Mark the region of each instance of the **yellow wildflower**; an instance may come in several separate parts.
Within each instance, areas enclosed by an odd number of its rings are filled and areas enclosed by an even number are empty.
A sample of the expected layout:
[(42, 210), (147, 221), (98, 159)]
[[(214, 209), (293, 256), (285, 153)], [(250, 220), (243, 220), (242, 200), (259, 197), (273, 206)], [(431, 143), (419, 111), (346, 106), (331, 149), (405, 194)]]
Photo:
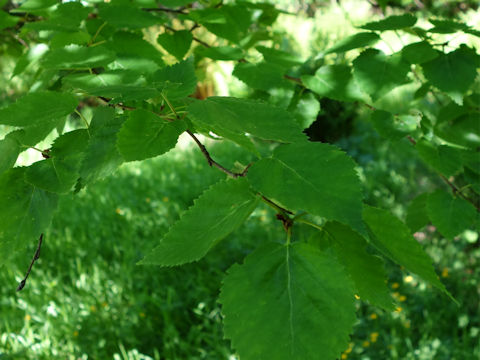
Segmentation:
[(145, 316), (146, 316), (144, 312), (140, 312), (139, 315), (140, 317), (145, 318)]
[(402, 307), (401, 308), (400, 306), (396, 308), (395, 311), (395, 312), (399, 313), (403, 310)]
[(409, 275), (405, 277), (404, 280), (405, 283), (411, 283), (413, 281), (413, 277), (410, 275)]
[(354, 295), (355, 299), (359, 300), (360, 298), (360, 296), (356, 294)]
[(404, 295), (400, 295), (398, 298), (399, 301), (402, 302), (406, 301), (407, 297)]
[(411, 324), (410, 320), (408, 320), (403, 323), (403, 324), (405, 328), (409, 329), (411, 325)]
[(370, 340), (373, 344), (374, 343), (376, 342), (379, 335), (379, 333), (378, 332), (374, 332), (370, 334)]
[(449, 276), (449, 272), (448, 268), (443, 268), (441, 275), (444, 279), (445, 278)]
[(91, 305), (90, 307), (90, 311), (93, 312), (95, 312), (97, 309), (95, 305)]
[(168, 202), (169, 200), (169, 198), (165, 196), (162, 198), (163, 203), (164, 202)]
[(27, 321), (30, 321), (31, 320), (31, 316), (28, 314), (26, 314), (24, 318), (26, 322)]
[(399, 283), (395, 282), (392, 284), (392, 289), (396, 289), (399, 288), (400, 284), (399, 286)]
[(74, 337), (78, 337), (79, 333), (79, 332), (75, 330), (73, 333), (73, 335)]
[(369, 316), (370, 318), (370, 319), (374, 320), (378, 318), (377, 314), (373, 313)]
[(342, 360), (346, 360), (348, 356), (347, 354), (343, 353), (342, 352), (341, 358)]
[(363, 345), (361, 346), (365, 348), (370, 346), (370, 342), (369, 341), (365, 341), (361, 344)]

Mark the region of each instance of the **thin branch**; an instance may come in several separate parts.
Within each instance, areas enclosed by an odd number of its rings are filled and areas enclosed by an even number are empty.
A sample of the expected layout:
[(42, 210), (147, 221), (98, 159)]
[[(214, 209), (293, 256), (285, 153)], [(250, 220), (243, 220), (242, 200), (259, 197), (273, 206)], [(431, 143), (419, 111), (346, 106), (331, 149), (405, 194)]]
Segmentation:
[(25, 286), (29, 275), (36, 260), (38, 260), (40, 256), (40, 254), (43, 238), (43, 233), (42, 233), (39, 238), (37, 248), (35, 252), (31, 262), (25, 275), (25, 276), (19, 284), (16, 290), (21, 291)]
[(189, 14), (185, 11), (186, 7), (181, 7), (177, 9), (173, 9), (164, 7), (160, 7), (156, 8), (143, 8), (142, 10), (149, 12), (165, 12), (170, 13), (185, 14)]
[(221, 171), (233, 178), (243, 177), (246, 176), (246, 175), (251, 164), (247, 165), (245, 169), (240, 173), (233, 172), (225, 168), (225, 167), (213, 160), (205, 146), (201, 143), (199, 139), (190, 130), (186, 130), (186, 131), (195, 142), (200, 149), (207, 161), (209, 165), (209, 166), (218, 168)]
[(290, 211), (282, 207), (275, 203), (271, 200), (262, 195), (261, 198), (266, 204), (272, 207), (276, 210), (282, 213), (293, 215), (293, 212)]
[(459, 196), (465, 200), (469, 202), (476, 208), (479, 213), (480, 211), (480, 205), (476, 204), (474, 200), (469, 198), (462, 193), (461, 189), (459, 189), (456, 185), (443, 175), (439, 173), (439, 175), (444, 182), (451, 188), (453, 194)]
[(120, 109), (127, 110), (136, 110), (136, 108), (134, 107), (127, 106), (120, 103), (114, 104), (110, 103), (111, 99), (105, 98), (107, 97), (99, 96), (97, 97), (107, 103), (108, 106), (122, 108)]
[[(194, 36), (193, 35), (192, 40), (197, 42), (207, 48), (209, 48), (212, 46), (202, 40)], [(176, 32), (177, 30), (167, 25), (163, 25), (165, 29), (170, 30), (168, 31)], [(191, 31), (196, 28), (195, 26), (189, 31)]]
[(293, 77), (289, 75), (286, 75), (286, 73), (283, 77), (288, 80), (292, 81), (304, 87), (305, 87), (305, 86), (302, 82), (300, 78)]

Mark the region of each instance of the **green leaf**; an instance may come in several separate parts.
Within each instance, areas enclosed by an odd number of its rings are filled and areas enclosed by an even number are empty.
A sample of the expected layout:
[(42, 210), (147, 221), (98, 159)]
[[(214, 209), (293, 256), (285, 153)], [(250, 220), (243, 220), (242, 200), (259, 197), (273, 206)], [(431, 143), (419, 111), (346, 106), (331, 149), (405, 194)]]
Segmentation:
[(238, 143), (240, 145), (244, 146), (243, 141), (238, 139), (248, 140), (244, 134), (247, 133), (265, 140), (272, 140), (282, 142), (292, 142), (301, 141), (306, 139), (301, 129), (291, 114), (283, 109), (264, 103), (252, 100), (243, 99), (239, 99), (231, 97), (211, 97), (202, 101), (197, 101), (188, 106), (187, 110), (192, 121), (201, 125), (202, 128), (207, 128), (216, 134), (227, 138)]
[(51, 222), (52, 215), (57, 205), (57, 196), (39, 189), (25, 182), (24, 179), (25, 168), (14, 168), (0, 175), (0, 265), (3, 265), (13, 254), (22, 250), (29, 243), (35, 243), (38, 239), (41, 233), (44, 232)]
[(67, 3), (59, 4), (51, 14), (49, 18), (42, 21), (38, 21), (27, 23), (23, 26), (27, 29), (31, 29), (36, 31), (40, 31), (44, 30), (49, 31), (75, 31), (79, 29), (81, 21), (85, 19), (90, 10), (78, 2), (69, 2)]
[(418, 19), (414, 15), (408, 14), (404, 14), (402, 15), (396, 15), (390, 16), (382, 20), (378, 21), (370, 22), (360, 27), (360, 28), (368, 30), (377, 31), (398, 30), (414, 26)]
[(58, 4), (58, 0), (28, 0), (24, 2), (23, 2), (21, 6), (15, 9), (12, 9), (11, 12), (22, 12), (31, 13), (35, 14), (35, 13), (43, 11), (53, 6)]
[(228, 271), (221, 290), (220, 299), (224, 316), (224, 332), (226, 337), (232, 340), (232, 345), (238, 352), (242, 360), (274, 359), (280, 360), (333, 359), (339, 358), (341, 351), (347, 347), (355, 318), (354, 298), (351, 282), (340, 264), (314, 247), (303, 243), (296, 243), (287, 246), (275, 243), (267, 243), (248, 256), (242, 265), (234, 265)]
[[(116, 56), (114, 64), (119, 66), (120, 69), (127, 69), (136, 71), (142, 73), (152, 73), (156, 71), (164, 65), (162, 53), (149, 42), (143, 39), (143, 35), (124, 31), (118, 31), (113, 34), (112, 39), (104, 45), (116, 53)], [(147, 64), (147, 69), (141, 68)], [(113, 67), (112, 63), (109, 67)]]
[(407, 210), (406, 221), (407, 226), (409, 227), (412, 233), (414, 233), (421, 229), (431, 221), (427, 213), (426, 205), (429, 194), (427, 193), (423, 193), (412, 200), (408, 206)]
[(241, 225), (257, 206), (258, 200), (249, 189), (248, 183), (244, 178), (233, 180), (223, 180), (212, 186), (204, 192), (170, 229), (157, 246), (139, 263), (167, 266), (178, 265), (199, 260), (216, 244)]
[(320, 111), (320, 104), (318, 100), (312, 92), (304, 93), (303, 90), (298, 99), (294, 109), (291, 110), (292, 114), (294, 115), (295, 119), (302, 129), (308, 128), (317, 118)]
[(203, 47), (199, 47), (195, 48), (196, 54), (202, 57), (210, 58), (214, 60), (241, 60), (244, 56), (242, 49), (234, 47), (226, 46), (220, 46), (218, 47), (208, 47), (210, 48)]
[(337, 42), (334, 46), (328, 49), (324, 54), (337, 53), (341, 53), (349, 51), (353, 49), (361, 48), (373, 45), (380, 40), (380, 36), (378, 34), (371, 32), (362, 32), (350, 36)]
[(49, 153), (49, 158), (35, 163), (28, 167), (25, 174), (25, 180), (36, 187), (50, 192), (62, 194), (71, 191), (76, 182), (79, 177), (79, 170), (82, 157), (88, 141), (88, 132), (84, 129), (80, 129), (64, 134), (56, 139)]
[(428, 62), (422, 64), (423, 71), (425, 76), (430, 83), (451, 97), (457, 104), (462, 105), (463, 101), (463, 97), (473, 83), (477, 74), (477, 66), (478, 56), (474, 50), (463, 45), (454, 51), (447, 54), (440, 52), (438, 57)]
[(168, 121), (149, 111), (142, 109), (137, 109), (129, 113), (129, 118), (123, 125), (118, 134), (117, 145), (120, 153), (126, 161), (142, 160), (160, 155), (175, 147), (178, 138), (181, 133), (187, 129), (183, 121)]
[(405, 83), (407, 80), (406, 76), (410, 68), (409, 64), (403, 61), (401, 57), (397, 54), (387, 56), (379, 50), (373, 49), (368, 49), (360, 54), (353, 62), (354, 70), (354, 76), (362, 90), (371, 95), (374, 101), (383, 96), (394, 88)]
[(157, 41), (165, 50), (174, 56), (179, 60), (182, 60), (190, 48), (193, 38), (193, 36), (190, 31), (186, 30), (181, 30), (179, 31), (175, 31), (173, 34), (163, 33), (158, 36)]
[(362, 300), (366, 300), (371, 304), (382, 308), (387, 311), (391, 311), (394, 309), (393, 300), (386, 285), (386, 275), (383, 261), (380, 257), (367, 253), (366, 249), (367, 243), (363, 237), (348, 227), (337, 222), (329, 222), (323, 226), (322, 234), (332, 240), (333, 247), (341, 264), (342, 264), (354, 283), (356, 292)]
[(421, 159), (430, 167), (434, 170), (447, 177), (452, 176), (462, 170), (463, 165), (461, 152), (457, 149), (446, 145), (442, 145), (436, 146), (429, 141), (424, 139), (420, 139), (415, 146)]
[(44, 68), (49, 69), (86, 69), (104, 66), (115, 60), (115, 53), (114, 53), (103, 46), (88, 47), (75, 45), (70, 45), (66, 47), (53, 49), (48, 52), (41, 61)]
[(16, 25), (20, 19), (19, 17), (12, 16), (7, 13), (7, 12), (0, 10), (0, 30), (7, 28), (12, 27)]
[(22, 97), (12, 104), (7, 107), (0, 109), (0, 124), (22, 127), (45, 125), (56, 123), (59, 118), (67, 115), (74, 111), (78, 102), (72, 94), (47, 91), (40, 92), (30, 93)]
[(280, 50), (273, 48), (268, 48), (264, 46), (257, 46), (256, 49), (258, 51), (262, 54), (264, 59), (266, 63), (270, 64), (274, 64), (287, 69), (293, 67), (303, 64), (305, 62), (299, 57), (293, 53)]
[(365, 230), (362, 219), (362, 191), (360, 181), (354, 169), (355, 165), (353, 160), (337, 148), (328, 144), (304, 142), (279, 146), (275, 150), (272, 158), (266, 158), (254, 163), (248, 172), (247, 177), (254, 188), (270, 199), (293, 211), (304, 210), (314, 215), (320, 216), (330, 220), (336, 220), (348, 225), (363, 234)]
[(113, 108), (107, 107), (99, 107), (95, 109), (90, 126), (90, 130), (91, 136), (88, 143), (80, 170), (81, 179), (80, 184), (82, 186), (107, 176), (114, 172), (123, 162), (123, 158), (119, 153), (116, 145), (117, 139), (117, 134), (126, 118), (122, 117), (115, 117), (115, 112)]
[(462, 31), (471, 35), (480, 36), (480, 31), (472, 28), (464, 23), (452, 20), (435, 20), (429, 19), (429, 22), (435, 26), (427, 31), (433, 33), (447, 34), (454, 33)]
[(283, 77), (285, 69), (282, 67), (277, 65), (264, 62), (256, 64), (240, 62), (236, 65), (232, 74), (240, 80), (252, 88), (267, 91), (274, 88), (290, 87), (292, 84)]
[(412, 64), (421, 64), (432, 60), (438, 57), (439, 53), (426, 41), (420, 41), (422, 42), (413, 43), (406, 46), (401, 50), (401, 54), (403, 58), (407, 61)]
[(376, 131), (382, 136), (389, 139), (394, 140), (398, 140), (413, 132), (417, 127), (419, 122), (417, 118), (413, 116), (406, 115), (396, 116), (388, 112), (381, 110), (375, 110), (371, 116), (371, 120)]
[(478, 123), (479, 115), (479, 111), (473, 112), (461, 116), (453, 120), (443, 122), (435, 126), (435, 134), (439, 137), (446, 141), (473, 149), (480, 147), (479, 121)]
[(58, 32), (51, 38), (50, 43), (50, 48), (62, 48), (68, 45), (74, 44), (79, 45), (86, 45), (90, 40), (90, 35), (83, 31), (78, 31), (76, 32)]
[(188, 96), (194, 93), (196, 89), (197, 80), (193, 63), (193, 58), (191, 57), (186, 60), (180, 62), (172, 66), (170, 66), (160, 69), (151, 76), (149, 84), (157, 84), (159, 88), (165, 88), (166, 83), (172, 85), (163, 90), (166, 97), (170, 100), (177, 100)]
[(363, 214), (365, 221), (371, 232), (370, 241), (379, 251), (399, 265), (404, 266), (407, 270), (416, 274), (450, 296), (444, 286), (440, 281), (434, 270), (431, 259), (424, 251), (421, 246), (413, 237), (410, 232), (410, 229), (397, 218), (387, 211), (369, 206), (365, 206)]
[(441, 190), (438, 190), (429, 195), (426, 204), (428, 215), (432, 222), (432, 224), (438, 228), (439, 232), (449, 239), (453, 239), (458, 234), (472, 226), (477, 216), (477, 212), (474, 206), (465, 200), (459, 197), (453, 197), (445, 191)]
[(0, 140), (0, 176), (4, 172), (13, 167), (17, 159), (21, 149), (17, 141), (7, 135), (4, 139)]
[(303, 75), (301, 79), (304, 85), (322, 97), (327, 97), (335, 100), (344, 101), (365, 101), (365, 95), (360, 90), (353, 78), (350, 67), (345, 65), (328, 65), (322, 67), (317, 70), (314, 76), (308, 75)]
[(113, 26), (118, 28), (139, 29), (161, 24), (164, 23), (164, 19), (160, 17), (156, 16), (149, 12), (143, 11), (137, 7), (125, 5), (121, 5), (101, 4), (99, 7), (99, 16)]

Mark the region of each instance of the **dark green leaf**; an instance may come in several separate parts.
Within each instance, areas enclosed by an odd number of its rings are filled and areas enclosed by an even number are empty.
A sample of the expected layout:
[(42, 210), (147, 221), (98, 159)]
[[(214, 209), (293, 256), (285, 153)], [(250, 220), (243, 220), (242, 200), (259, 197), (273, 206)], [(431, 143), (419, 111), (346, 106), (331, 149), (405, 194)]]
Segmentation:
[(9, 125), (20, 127), (25, 127), (46, 124), (53, 124), (61, 117), (63, 117), (73, 112), (77, 104), (76, 98), (70, 94), (47, 91), (43, 91), (28, 94), (22, 97), (12, 104), (4, 108), (0, 109), (0, 124)]
[(422, 64), (424, 75), (430, 83), (451, 97), (457, 104), (462, 105), (464, 95), (473, 83), (477, 74), (477, 66), (478, 56), (475, 51), (465, 46), (461, 46), (460, 48), (447, 54), (441, 52), (438, 57), (428, 62)]
[(287, 69), (296, 66), (303, 64), (304, 61), (295, 54), (291, 52), (288, 52), (272, 48), (268, 48), (263, 46), (257, 46), (256, 49), (258, 51), (262, 54), (264, 59), (266, 63), (273, 64)]
[(381, 110), (377, 110), (372, 113), (371, 120), (375, 129), (380, 135), (384, 137), (392, 140), (396, 140), (400, 139), (413, 132), (417, 127), (419, 123), (419, 119), (414, 116), (406, 115), (395, 116), (388, 112)]
[(477, 215), (477, 212), (474, 206), (465, 200), (459, 197), (453, 197), (445, 191), (441, 190), (438, 190), (429, 195), (426, 204), (426, 208), (433, 225), (437, 227), (440, 233), (446, 237), (452, 239), (461, 232), (471, 227)]
[(13, 167), (16, 161), (21, 150), (19, 143), (14, 139), (10, 136), (6, 136), (4, 139), (0, 140), (0, 175), (7, 170), (12, 167)]
[(15, 26), (20, 19), (19, 17), (12, 16), (7, 13), (4, 11), (0, 10), (0, 30), (10, 27), (11, 27)]
[(206, 190), (170, 229), (168, 233), (164, 236), (157, 247), (142, 260), (140, 264), (149, 264), (167, 266), (178, 265), (198, 260), (204, 256), (212, 247), (242, 224), (255, 208), (259, 200), (250, 191), (248, 182), (241, 178), (236, 180), (223, 180)]
[(396, 15), (390, 16), (382, 20), (378, 21), (370, 22), (360, 27), (367, 30), (377, 31), (396, 30), (404, 29), (405, 28), (414, 26), (418, 19), (414, 15), (408, 14), (404, 14), (402, 15)]
[(226, 337), (232, 340), (232, 344), (243, 360), (273, 359), (279, 360), (334, 359), (339, 358), (340, 352), (346, 348), (355, 318), (355, 311), (352, 285), (342, 266), (326, 254), (307, 244), (297, 243), (287, 246), (275, 243), (267, 243), (248, 256), (243, 265), (234, 265), (228, 271), (221, 290), (220, 299), (224, 316), (224, 330)]
[(409, 271), (415, 273), (439, 289), (448, 294), (444, 286), (440, 281), (434, 270), (431, 259), (424, 251), (419, 243), (412, 236), (409, 228), (389, 212), (384, 210), (368, 206), (366, 206), (363, 213), (364, 219), (371, 232), (370, 241), (381, 252), (399, 265), (403, 266)]
[(3, 265), (13, 254), (22, 250), (29, 243), (36, 243), (41, 233), (44, 232), (51, 222), (52, 215), (57, 205), (57, 196), (39, 189), (25, 182), (24, 179), (25, 168), (14, 168), (0, 175), (0, 265)]
[(193, 36), (190, 31), (186, 30), (182, 30), (180, 31), (175, 31), (173, 34), (163, 33), (158, 36), (157, 41), (166, 51), (174, 56), (179, 60), (182, 60), (190, 48), (193, 38)]
[(152, 75), (150, 79), (151, 84), (157, 84), (159, 88), (165, 88), (165, 85), (171, 84), (163, 92), (169, 100), (177, 100), (188, 96), (194, 93), (196, 88), (197, 80), (193, 63), (193, 58), (188, 59), (180, 62), (172, 66), (169, 66), (159, 70)]
[(454, 175), (460, 171), (463, 168), (462, 157), (460, 150), (447, 145), (440, 145), (436, 146), (429, 141), (421, 138), (416, 144), (416, 148), (421, 159), (434, 170), (448, 177)]
[(337, 42), (334, 46), (328, 49), (324, 54), (335, 53), (340, 53), (349, 51), (349, 50), (366, 47), (374, 44), (381, 39), (376, 33), (370, 32), (362, 32), (350, 36)]
[(360, 54), (353, 62), (354, 70), (354, 76), (362, 89), (371, 96), (374, 101), (383, 96), (394, 88), (405, 83), (407, 80), (406, 76), (410, 68), (409, 64), (403, 61), (401, 57), (397, 54), (387, 56), (379, 50), (373, 49), (368, 49)]
[(479, 121), (480, 116), (479, 112), (472, 112), (461, 116), (451, 121), (440, 123), (435, 128), (436, 135), (446, 141), (456, 144), (474, 149), (478, 148), (480, 146)]
[(436, 58), (439, 54), (429, 43), (425, 41), (420, 41), (422, 42), (413, 43), (406, 46), (401, 50), (402, 57), (407, 61), (412, 64), (421, 64), (432, 60)]
[(41, 64), (48, 69), (85, 69), (104, 66), (115, 60), (115, 53), (102, 46), (89, 47), (74, 45), (69, 45), (68, 47), (53, 49), (48, 52), (41, 61)]
[(285, 71), (283, 67), (268, 63), (263, 62), (258, 64), (246, 63), (239, 63), (234, 67), (233, 75), (249, 86), (253, 88), (267, 91), (273, 88), (288, 87), (292, 85), (283, 77)]
[(127, 5), (120, 5), (102, 4), (99, 8), (99, 16), (113, 26), (118, 28), (139, 29), (162, 24), (164, 19), (154, 15), (152, 13), (144, 11), (136, 7)]
[(355, 165), (354, 161), (336, 147), (321, 143), (299, 143), (279, 146), (275, 150), (272, 158), (266, 158), (254, 163), (248, 172), (247, 176), (253, 187), (268, 198), (293, 211), (303, 210), (330, 220), (336, 220), (348, 225), (363, 234), (365, 230), (362, 219), (362, 191), (360, 181), (354, 169)]
[(304, 75), (300, 78), (305, 86), (321, 96), (341, 101), (365, 101), (365, 95), (361, 92), (352, 75), (350, 67), (345, 65), (328, 65), (322, 67), (317, 70), (314, 76), (308, 75)]
[(427, 212), (426, 205), (429, 194), (427, 193), (423, 193), (412, 200), (408, 206), (407, 210), (406, 223), (410, 229), (412, 234), (414, 233), (422, 228), (430, 222)]
[(328, 222), (323, 228), (322, 234), (332, 240), (333, 247), (341, 264), (342, 264), (354, 283), (356, 292), (362, 300), (366, 300), (373, 305), (381, 307), (387, 311), (391, 311), (394, 309), (393, 302), (386, 284), (386, 275), (382, 259), (377, 256), (367, 253), (366, 249), (367, 243), (364, 238), (350, 228), (337, 222)]
[(214, 60), (241, 60), (244, 56), (242, 49), (234, 47), (226, 46), (222, 46), (218, 47), (208, 47), (210, 48), (202, 47), (196, 47), (196, 53), (203, 57), (210, 58)]
[(150, 43), (143, 39), (142, 35), (124, 31), (118, 31), (113, 34), (113, 38), (105, 46), (116, 53), (115, 62), (109, 66), (111, 67), (115, 66), (121, 69), (127, 69), (136, 71), (142, 73), (152, 73), (164, 65), (162, 58), (162, 53), (158, 50)]
[[(239, 137), (247, 139), (244, 134), (247, 133), (265, 140), (273, 140), (281, 142), (293, 142), (305, 140), (306, 138), (301, 129), (289, 112), (271, 105), (253, 100), (241, 99), (230, 97), (211, 97), (205, 100), (192, 103), (188, 108), (189, 115), (194, 123), (198, 123), (203, 127), (208, 129), (218, 135), (228, 138), (233, 141), (238, 142)], [(242, 142), (238, 145), (244, 145)]]
[(179, 135), (186, 130), (185, 122), (179, 121), (168, 121), (153, 113), (142, 109), (137, 109), (129, 113), (129, 117), (118, 134), (118, 138), (117, 145), (120, 153), (126, 161), (142, 160), (160, 155), (175, 147)]

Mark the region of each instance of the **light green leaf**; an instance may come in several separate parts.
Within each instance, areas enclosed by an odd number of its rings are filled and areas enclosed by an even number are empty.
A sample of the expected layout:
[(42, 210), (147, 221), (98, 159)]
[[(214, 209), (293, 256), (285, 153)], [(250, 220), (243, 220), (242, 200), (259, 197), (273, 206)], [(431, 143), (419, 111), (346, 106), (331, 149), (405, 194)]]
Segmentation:
[(382, 308), (387, 311), (391, 311), (394, 309), (393, 300), (386, 285), (386, 275), (383, 261), (380, 257), (367, 253), (366, 249), (367, 243), (364, 238), (350, 228), (337, 222), (328, 222), (323, 228), (322, 235), (332, 240), (333, 247), (341, 264), (342, 264), (354, 283), (356, 292), (362, 300), (366, 300), (371, 304)]
[(365, 206), (363, 214), (365, 221), (371, 232), (370, 241), (379, 251), (399, 265), (404, 266), (407, 270), (416, 274), (450, 296), (436, 274), (430, 258), (424, 251), (419, 243), (412, 236), (408, 227), (397, 218), (387, 211), (369, 206)]
[(258, 200), (249, 189), (248, 183), (244, 178), (233, 180), (223, 180), (212, 186), (204, 192), (170, 229), (168, 233), (164, 236), (157, 247), (142, 260), (139, 264), (149, 264), (167, 266), (178, 265), (199, 260), (216, 244), (241, 225), (257, 206)]
[(369, 46), (374, 44), (381, 39), (376, 33), (370, 32), (362, 32), (350, 36), (337, 42), (334, 46), (328, 49), (325, 54), (346, 52), (353, 49), (361, 48)]
[(12, 27), (16, 25), (20, 19), (19, 17), (12, 16), (10, 15), (6, 12), (2, 10), (0, 10), (0, 30), (10, 27)]
[(177, 100), (188, 96), (194, 93), (196, 89), (197, 79), (195, 75), (195, 71), (193, 61), (191, 57), (186, 60), (180, 62), (174, 65), (163, 68), (154, 73), (149, 80), (149, 85), (157, 84), (159, 88), (164, 89), (166, 84), (171, 84), (163, 92), (169, 100)]
[(166, 51), (174, 56), (179, 60), (182, 60), (190, 48), (193, 38), (193, 36), (190, 31), (186, 30), (181, 30), (179, 31), (175, 31), (173, 34), (163, 33), (158, 36), (157, 41)]
[(72, 94), (47, 91), (43, 91), (28, 94), (22, 97), (12, 104), (4, 108), (0, 109), (0, 124), (22, 127), (45, 125), (56, 123), (59, 118), (67, 115), (74, 111), (78, 102)]
[(412, 64), (421, 64), (432, 60), (438, 57), (439, 53), (426, 41), (420, 41), (422, 42), (413, 43), (406, 46), (401, 50), (401, 54), (403, 58), (407, 61)]
[(83, 153), (86, 149), (88, 138), (88, 132), (84, 129), (69, 132), (56, 139), (49, 153), (49, 158), (35, 163), (28, 167), (25, 174), (25, 180), (36, 187), (50, 192), (62, 194), (71, 191), (76, 182), (79, 177), (79, 170)]
[(45, 69), (85, 69), (104, 66), (115, 60), (115, 53), (102, 46), (89, 47), (76, 45), (70, 45), (63, 48), (57, 48), (51, 50), (42, 58), (41, 63)]
[(379, 50), (373, 49), (368, 49), (360, 54), (353, 62), (354, 70), (354, 76), (362, 90), (371, 96), (374, 101), (383, 96), (394, 88), (405, 83), (407, 80), (406, 76), (410, 69), (409, 64), (403, 61), (400, 55), (396, 54), (387, 56)]
[(459, 197), (453, 197), (445, 191), (441, 190), (438, 190), (429, 195), (426, 204), (427, 213), (431, 220), (433, 225), (437, 227), (440, 233), (451, 240), (458, 234), (472, 226), (477, 214), (477, 212), (474, 206), (465, 200)]
[(463, 164), (461, 150), (445, 145), (440, 145), (436, 146), (429, 141), (424, 139), (420, 139), (415, 146), (421, 159), (430, 167), (434, 170), (439, 172), (439, 173), (448, 177), (454, 175), (462, 170)]
[(80, 170), (81, 179), (79, 185), (80, 187), (109, 175), (115, 171), (123, 162), (123, 158), (119, 153), (116, 145), (117, 135), (125, 119), (124, 117), (115, 117), (115, 112), (113, 108), (107, 107), (99, 107), (95, 109), (90, 128), (91, 135)]
[(241, 62), (236, 65), (232, 74), (246, 84), (252, 88), (267, 91), (274, 88), (290, 87), (293, 85), (283, 77), (285, 69), (282, 67), (277, 65), (264, 62), (256, 64), (248, 63), (243, 63)]
[(88, 17), (89, 9), (78, 2), (66, 2), (58, 5), (50, 15), (49, 18), (42, 21), (29, 22), (24, 25), (25, 28), (34, 30), (38, 32), (43, 30), (50, 31), (68, 31), (72, 32), (79, 29), (81, 21)]
[(89, 34), (83, 31), (79, 31), (75, 32), (57, 32), (52, 37), (50, 41), (50, 48), (62, 48), (68, 45), (74, 44), (79, 45), (85, 45), (89, 42), (90, 38), (91, 38)]
[(25, 182), (24, 179), (25, 168), (14, 168), (0, 175), (0, 265), (2, 265), (15, 253), (23, 250), (28, 243), (36, 243), (41, 233), (44, 232), (51, 222), (52, 215), (57, 205), (57, 195), (46, 192), (35, 187)]
[(349, 226), (363, 234), (365, 230), (362, 219), (362, 191), (360, 181), (354, 169), (355, 165), (354, 161), (343, 152), (334, 146), (321, 143), (304, 142), (279, 146), (275, 150), (272, 158), (266, 158), (254, 163), (248, 172), (247, 177), (254, 188), (270, 199), (293, 211), (304, 210), (314, 215), (320, 216), (330, 220), (336, 220)]
[(243, 58), (244, 54), (241, 48), (232, 47), (228, 46), (220, 46), (218, 47), (208, 47), (210, 48), (203, 47), (199, 47), (195, 48), (196, 53), (202, 57), (206, 57), (210, 58), (214, 60), (239, 60)]
[(408, 14), (404, 14), (402, 15), (396, 15), (390, 16), (382, 20), (378, 21), (370, 22), (360, 27), (367, 30), (379, 31), (394, 30), (398, 30), (414, 26), (418, 19), (414, 15)]
[(406, 223), (410, 229), (412, 234), (414, 233), (422, 228), (430, 222), (426, 207), (427, 199), (429, 195), (428, 193), (423, 193), (412, 200), (408, 206), (407, 210)]
[(478, 112), (472, 112), (461, 116), (453, 120), (443, 122), (435, 126), (435, 134), (439, 137), (446, 141), (463, 146), (473, 149), (477, 149), (480, 145), (479, 120), (480, 113)]
[(133, 6), (123, 5), (101, 4), (99, 7), (99, 16), (113, 26), (118, 28), (139, 29), (162, 24), (164, 19), (153, 14)]
[(428, 81), (440, 90), (444, 92), (452, 98), (459, 105), (463, 105), (463, 96), (474, 82), (477, 72), (477, 65), (476, 65), (478, 54), (473, 50), (463, 45), (454, 51), (447, 54), (441, 52), (438, 57), (428, 62), (422, 64), (424, 74)]
[(242, 360), (274, 359), (276, 360), (337, 359), (348, 344), (350, 333), (355, 320), (355, 312), (353, 292), (351, 281), (345, 273), (343, 267), (325, 253), (308, 244), (296, 243), (287, 246), (275, 243), (267, 243), (248, 256), (242, 265), (234, 265), (228, 271), (221, 290), (220, 299), (224, 316), (224, 332), (226, 337), (232, 340), (232, 345), (238, 352)]
[(353, 78), (350, 67), (345, 65), (328, 65), (322, 67), (317, 70), (314, 76), (308, 75), (303, 75), (301, 79), (305, 86), (321, 96), (341, 101), (365, 101), (366, 96), (362, 93)]
[(179, 135), (187, 129), (183, 121), (168, 121), (153, 113), (142, 109), (137, 109), (129, 113), (129, 118), (123, 125), (118, 134), (117, 145), (120, 153), (126, 161), (142, 160), (160, 155), (175, 147)]
[(317, 118), (320, 111), (320, 104), (318, 100), (313, 93), (310, 92), (306, 93), (302, 92), (299, 97), (292, 112), (297, 122), (302, 129), (308, 128)]
[(270, 64), (274, 64), (287, 69), (293, 67), (303, 64), (304, 62), (299, 56), (294, 53), (280, 50), (273, 48), (268, 48), (264, 46), (257, 46), (256, 49), (258, 51), (262, 54), (264, 59), (266, 63)]
[(12, 167), (13, 167), (16, 161), (21, 150), (19, 144), (16, 140), (11, 137), (7, 135), (4, 139), (0, 140), (0, 175), (7, 170)]
[(58, 0), (28, 0), (24, 2), (23, 2), (21, 6), (17, 8), (11, 10), (11, 12), (18, 12), (35, 13), (43, 11), (53, 6), (58, 4)]
[(381, 110), (377, 110), (372, 113), (371, 120), (375, 129), (380, 135), (384, 137), (392, 140), (396, 140), (400, 139), (413, 132), (417, 128), (419, 121), (416, 117), (408, 115), (404, 115), (396, 116), (388, 112)]
[(187, 109), (190, 117), (194, 123), (198, 123), (203, 127), (208, 129), (216, 134), (227, 138), (238, 143), (244, 147), (244, 143), (239, 143), (239, 137), (244, 138), (244, 134), (247, 133), (265, 140), (272, 140), (282, 142), (291, 142), (302, 141), (306, 139), (300, 127), (290, 113), (280, 108), (264, 103), (252, 100), (243, 99), (239, 99), (231, 97), (211, 97), (205, 100), (192, 103)]

